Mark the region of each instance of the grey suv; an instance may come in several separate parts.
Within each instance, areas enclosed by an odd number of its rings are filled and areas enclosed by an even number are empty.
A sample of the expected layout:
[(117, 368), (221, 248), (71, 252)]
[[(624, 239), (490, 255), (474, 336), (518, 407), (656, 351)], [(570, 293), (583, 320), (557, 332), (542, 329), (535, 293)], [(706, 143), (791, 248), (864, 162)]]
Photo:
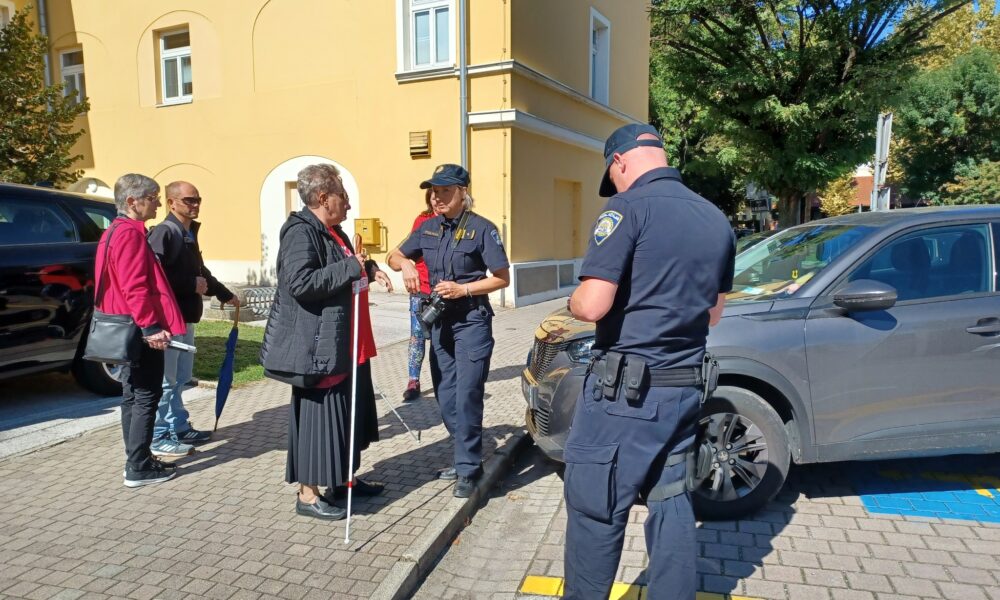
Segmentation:
[[(720, 324), (711, 330), (707, 346), (719, 359), (722, 371), (719, 390), (703, 407), (701, 422), (705, 447), (715, 457), (709, 474), (694, 493), (695, 508), (702, 519), (729, 519), (756, 511), (775, 495), (784, 482), (791, 461), (803, 463), (1000, 452), (1000, 300), (997, 267), (1000, 242), (1000, 205), (911, 209), (846, 215), (787, 229), (737, 255), (734, 286)], [(540, 325), (522, 377), (529, 429), (539, 447), (552, 459), (560, 459), (593, 344), (592, 325), (574, 320), (565, 310), (551, 314)]]

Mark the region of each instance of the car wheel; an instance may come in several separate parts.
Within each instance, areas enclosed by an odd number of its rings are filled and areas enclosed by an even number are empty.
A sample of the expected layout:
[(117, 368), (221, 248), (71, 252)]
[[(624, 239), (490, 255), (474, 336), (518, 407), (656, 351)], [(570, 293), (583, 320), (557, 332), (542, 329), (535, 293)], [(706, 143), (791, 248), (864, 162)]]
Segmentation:
[(694, 510), (701, 520), (729, 520), (750, 514), (760, 509), (776, 495), (784, 483), (789, 469), (790, 455), (786, 431), (778, 414), (763, 398), (752, 392), (736, 387), (720, 386), (702, 408), (702, 415), (699, 424), (703, 441), (702, 450), (711, 452), (712, 460), (708, 476), (697, 482), (693, 495)]
[(73, 366), (72, 372), (75, 378), (82, 386), (95, 393), (105, 396), (116, 396), (122, 394), (122, 386), (120, 379), (122, 372), (122, 366), (81, 359), (77, 359)]

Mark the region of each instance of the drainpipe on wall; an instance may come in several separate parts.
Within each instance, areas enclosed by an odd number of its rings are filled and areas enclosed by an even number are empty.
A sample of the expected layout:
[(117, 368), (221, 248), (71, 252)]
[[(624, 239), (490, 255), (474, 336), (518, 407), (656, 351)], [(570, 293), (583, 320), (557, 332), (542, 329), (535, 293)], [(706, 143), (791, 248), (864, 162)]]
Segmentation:
[[(39, 25), (40, 33), (48, 39), (48, 36), (46, 2), (45, 0), (38, 0)], [(47, 47), (45, 55), (43, 56), (44, 74), (44, 82), (46, 87), (51, 86), (51, 77), (49, 60), (50, 48)]]
[(458, 16), (459, 24), (459, 56), (460, 100), (460, 158), (462, 167), (468, 169), (468, 100), (467, 61), (467, 0), (459, 0)]

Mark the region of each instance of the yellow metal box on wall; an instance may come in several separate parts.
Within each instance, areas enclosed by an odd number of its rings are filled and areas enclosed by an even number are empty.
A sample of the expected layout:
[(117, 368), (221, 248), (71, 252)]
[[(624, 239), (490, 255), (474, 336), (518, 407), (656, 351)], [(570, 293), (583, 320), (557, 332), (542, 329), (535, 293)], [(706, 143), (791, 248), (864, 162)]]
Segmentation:
[(354, 220), (355, 228), (355, 232), (361, 236), (362, 243), (366, 246), (372, 246), (381, 247), (382, 242), (381, 237), (381, 233), (382, 227), (380, 219), (376, 218), (362, 218)]

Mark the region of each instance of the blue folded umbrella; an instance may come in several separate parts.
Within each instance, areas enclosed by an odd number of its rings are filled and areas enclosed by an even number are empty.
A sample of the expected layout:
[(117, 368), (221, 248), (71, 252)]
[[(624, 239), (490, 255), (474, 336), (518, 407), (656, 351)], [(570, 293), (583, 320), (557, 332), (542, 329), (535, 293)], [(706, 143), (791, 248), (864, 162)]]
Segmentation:
[(238, 337), (238, 333), (239, 313), (240, 307), (236, 306), (235, 310), (234, 323), (226, 343), (226, 353), (219, 372), (218, 383), (216, 394), (215, 415), (216, 419), (213, 431), (217, 429), (218, 422), (228, 397), (232, 385), (234, 373), (234, 361), (236, 345)]

